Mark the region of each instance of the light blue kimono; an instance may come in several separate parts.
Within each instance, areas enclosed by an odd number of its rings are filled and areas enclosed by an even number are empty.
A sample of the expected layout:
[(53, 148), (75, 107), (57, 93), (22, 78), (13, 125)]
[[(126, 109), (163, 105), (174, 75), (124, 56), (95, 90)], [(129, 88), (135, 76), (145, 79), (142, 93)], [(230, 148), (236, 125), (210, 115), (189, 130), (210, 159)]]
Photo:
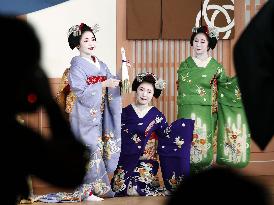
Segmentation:
[(120, 153), (121, 141), (121, 99), (119, 86), (118, 88), (102, 88), (102, 83), (99, 82), (92, 84), (87, 83), (87, 78), (93, 76), (105, 76), (107, 79), (112, 78), (118, 78), (111, 74), (107, 66), (103, 62), (99, 61), (100, 69), (98, 68), (87, 60), (79, 56), (75, 56), (71, 61), (70, 73), (68, 78), (71, 89), (76, 96), (76, 100), (70, 116), (71, 127), (77, 137), (91, 149), (91, 160), (89, 166), (83, 185), (91, 189), (94, 194), (100, 196), (107, 196), (111, 197), (115, 195), (111, 190), (108, 173), (113, 173), (118, 163)]

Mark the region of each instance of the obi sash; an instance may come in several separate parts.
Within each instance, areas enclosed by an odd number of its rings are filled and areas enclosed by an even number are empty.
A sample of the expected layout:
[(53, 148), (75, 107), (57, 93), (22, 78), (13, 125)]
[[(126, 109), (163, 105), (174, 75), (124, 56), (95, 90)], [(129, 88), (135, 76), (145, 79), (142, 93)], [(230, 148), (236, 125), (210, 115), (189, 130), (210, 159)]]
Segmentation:
[(96, 83), (105, 81), (107, 79), (106, 76), (88, 76), (86, 81), (88, 85), (92, 84), (96, 84)]

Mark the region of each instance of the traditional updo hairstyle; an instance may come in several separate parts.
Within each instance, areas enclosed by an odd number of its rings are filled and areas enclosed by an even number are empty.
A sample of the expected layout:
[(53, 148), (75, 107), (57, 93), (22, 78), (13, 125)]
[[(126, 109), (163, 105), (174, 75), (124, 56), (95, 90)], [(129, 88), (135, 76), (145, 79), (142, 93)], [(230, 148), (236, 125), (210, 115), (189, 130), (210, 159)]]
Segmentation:
[(212, 51), (215, 47), (217, 43), (218, 39), (218, 33), (217, 29), (213, 27), (211, 28), (210, 28), (207, 26), (202, 26), (200, 27), (195, 27), (192, 29), (192, 33), (190, 41), (191, 46), (193, 46), (193, 42), (196, 35), (200, 33), (201, 33), (205, 34), (209, 43), (208, 42), (209, 49), (207, 50), (212, 49)]
[(157, 98), (160, 96), (162, 91), (165, 87), (165, 81), (162, 80), (157, 78), (155, 74), (147, 72), (148, 73), (141, 73), (136, 76), (132, 84), (132, 91), (137, 91), (138, 87), (144, 82), (151, 83), (154, 89), (154, 97)]
[(94, 32), (92, 28), (83, 23), (79, 24), (81, 25), (75, 25), (70, 28), (68, 32), (68, 41), (69, 45), (72, 50), (79, 45), (80, 45), (80, 41), (81, 37), (84, 32), (88, 31), (92, 32), (95, 37)]

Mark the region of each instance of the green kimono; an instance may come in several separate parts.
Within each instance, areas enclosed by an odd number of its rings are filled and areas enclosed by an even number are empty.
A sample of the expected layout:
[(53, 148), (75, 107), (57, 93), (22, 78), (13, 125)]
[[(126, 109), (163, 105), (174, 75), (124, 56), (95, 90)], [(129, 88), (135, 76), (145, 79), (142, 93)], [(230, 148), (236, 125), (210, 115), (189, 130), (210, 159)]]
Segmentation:
[(196, 172), (205, 168), (211, 165), (213, 161), (213, 137), (217, 127), (217, 163), (220, 164), (239, 168), (244, 167), (248, 164), (250, 155), (250, 135), (246, 119), (241, 100), (241, 95), (238, 86), (236, 77), (231, 78), (225, 75), (224, 68), (212, 57), (205, 69), (196, 65), (192, 57), (188, 57), (184, 62), (182, 62), (178, 71), (178, 81), (179, 85), (177, 101), (178, 107), (178, 118), (190, 118), (195, 120), (195, 125), (191, 150), (191, 168), (192, 172)]

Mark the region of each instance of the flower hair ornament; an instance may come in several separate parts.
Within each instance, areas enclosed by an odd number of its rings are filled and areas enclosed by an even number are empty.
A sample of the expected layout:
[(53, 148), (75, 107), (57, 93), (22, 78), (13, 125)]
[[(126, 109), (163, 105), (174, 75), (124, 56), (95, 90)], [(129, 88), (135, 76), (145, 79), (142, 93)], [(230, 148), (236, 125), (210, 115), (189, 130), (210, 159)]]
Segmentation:
[(192, 33), (197, 33), (198, 29), (197, 27), (193, 27), (192, 29)]
[(213, 38), (213, 37), (217, 39), (218, 41), (219, 37), (219, 32), (217, 28), (215, 27), (210, 27), (208, 28), (209, 32), (209, 35), (208, 33), (209, 37)]
[(166, 82), (163, 80), (162, 79), (158, 79), (155, 74), (148, 72), (144, 73), (141, 73), (136, 76), (136, 80), (140, 83), (143, 82), (144, 78), (148, 76), (152, 76), (154, 78), (155, 82), (154, 87), (155, 85), (155, 88), (159, 90), (163, 90), (165, 87), (166, 86)]
[(161, 90), (165, 89), (166, 83), (164, 80), (160, 79), (158, 79), (157, 81), (156, 79), (155, 88)]
[[(81, 25), (75, 25), (70, 28), (68, 32), (68, 36), (70, 36), (72, 33), (74, 37), (81, 36), (82, 34), (82, 28), (83, 28), (85, 24), (83, 23), (79, 24)], [(100, 28), (98, 24), (93, 25), (91, 28), (90, 26), (90, 30), (94, 33), (98, 32)]]

